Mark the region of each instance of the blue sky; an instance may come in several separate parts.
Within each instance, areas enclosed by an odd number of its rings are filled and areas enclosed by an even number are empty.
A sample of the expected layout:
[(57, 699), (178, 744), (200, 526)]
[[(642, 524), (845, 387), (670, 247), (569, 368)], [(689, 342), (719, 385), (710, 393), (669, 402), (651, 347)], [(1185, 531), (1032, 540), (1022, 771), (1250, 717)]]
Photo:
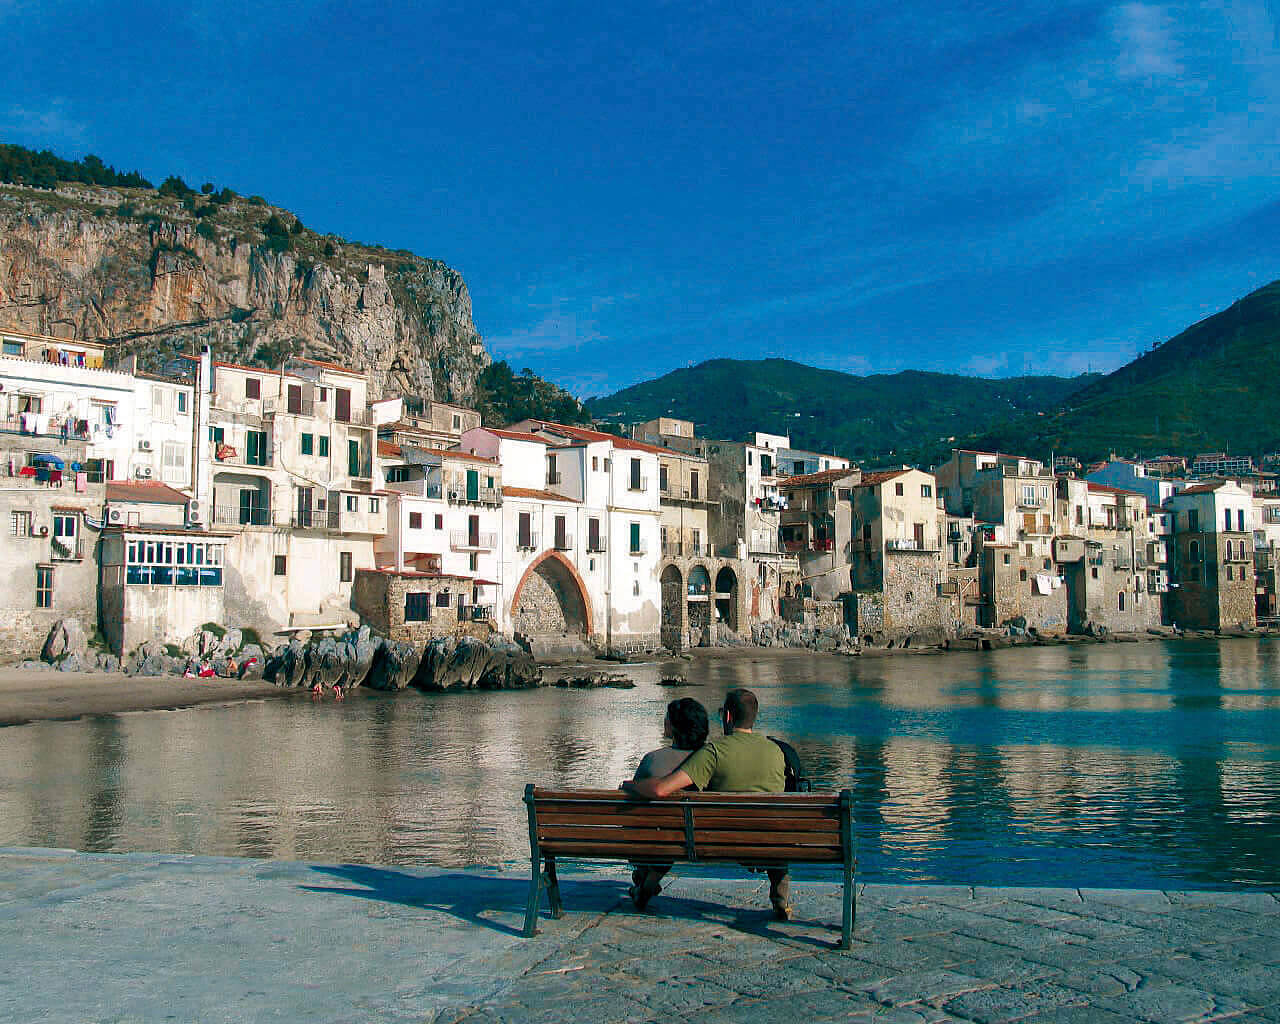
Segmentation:
[(160, 181), (168, 172), (268, 196), (315, 228), (443, 259), (466, 276), (478, 326), (494, 356), (531, 368), (583, 395), (601, 394), (705, 358), (782, 356), (857, 373), (921, 368), (993, 375), (1107, 369), (1280, 275), (1280, 4), (1273, 0), (1186, 4), (1033, 2), (761, 3), (426, 3), (413, 6), (226, 2), (98, 4), (88, 0), (0, 0), (0, 30), (11, 58), (0, 63), (0, 138), (76, 156), (89, 151)]

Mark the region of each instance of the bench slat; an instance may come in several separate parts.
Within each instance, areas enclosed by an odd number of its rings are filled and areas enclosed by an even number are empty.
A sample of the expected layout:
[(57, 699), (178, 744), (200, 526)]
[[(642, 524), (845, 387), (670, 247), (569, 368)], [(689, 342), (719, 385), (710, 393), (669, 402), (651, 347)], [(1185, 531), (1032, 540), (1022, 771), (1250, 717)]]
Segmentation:
[[(613, 844), (583, 840), (562, 841), (548, 841), (539, 845), (543, 855), (563, 857), (594, 857), (623, 860), (650, 860), (662, 862), (688, 863), (682, 843), (650, 843), (630, 842)], [(698, 848), (697, 861), (760, 864), (837, 863), (842, 862), (842, 851), (836, 847), (753, 846), (720, 845)]]
[(686, 793), (664, 798), (650, 800), (627, 796), (621, 792), (594, 790), (548, 790), (534, 789), (533, 796), (538, 804), (561, 801), (570, 802), (611, 803), (618, 802), (653, 805), (676, 804), (683, 800), (695, 803), (734, 805), (753, 802), (772, 807), (794, 806), (805, 808), (831, 806), (838, 804), (834, 794), (792, 793), (730, 793), (713, 791)]
[[(696, 828), (695, 833), (695, 850), (705, 845), (762, 845), (785, 844), (808, 847), (838, 847), (839, 835), (804, 831), (772, 831)], [(647, 842), (685, 842), (685, 835), (681, 830), (579, 825), (547, 826), (539, 822), (539, 843), (576, 839), (581, 839), (614, 842), (630, 841)]]

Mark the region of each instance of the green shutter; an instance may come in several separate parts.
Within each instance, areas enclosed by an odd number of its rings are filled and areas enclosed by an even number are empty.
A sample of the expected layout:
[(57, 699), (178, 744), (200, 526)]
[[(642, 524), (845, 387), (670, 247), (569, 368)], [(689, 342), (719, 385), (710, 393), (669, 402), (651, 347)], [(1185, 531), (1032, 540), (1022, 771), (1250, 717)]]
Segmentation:
[(640, 523), (630, 523), (630, 548), (631, 552), (638, 552), (641, 550), (640, 541)]
[(479, 478), (478, 471), (474, 470), (467, 470), (466, 489), (466, 500), (472, 502), (478, 501)]

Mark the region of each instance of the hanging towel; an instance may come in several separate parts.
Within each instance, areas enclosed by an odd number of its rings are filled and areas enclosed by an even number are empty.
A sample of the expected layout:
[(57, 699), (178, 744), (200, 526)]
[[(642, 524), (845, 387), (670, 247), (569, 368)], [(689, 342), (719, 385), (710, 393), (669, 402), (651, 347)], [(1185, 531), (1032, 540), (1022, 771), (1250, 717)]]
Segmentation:
[(75, 474), (75, 491), (79, 493), (84, 493), (87, 488), (87, 473), (82, 471)]
[(1052, 586), (1051, 577), (1046, 574), (1037, 574), (1034, 579), (1035, 588), (1035, 592), (1040, 595), (1048, 595), (1052, 593)]

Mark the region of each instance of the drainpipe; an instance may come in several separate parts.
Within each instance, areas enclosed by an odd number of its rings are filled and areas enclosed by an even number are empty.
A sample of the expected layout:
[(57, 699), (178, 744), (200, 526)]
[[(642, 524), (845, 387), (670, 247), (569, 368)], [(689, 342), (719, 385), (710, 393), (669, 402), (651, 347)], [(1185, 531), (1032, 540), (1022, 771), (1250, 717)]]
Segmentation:
[(193, 456), (191, 486), (193, 498), (201, 503), (199, 507), (206, 511), (206, 523), (212, 523), (213, 512), (209, 501), (211, 456), (209, 430), (212, 382), (212, 360), (210, 347), (206, 344), (200, 351), (193, 394), (193, 437), (192, 452)]
[(606, 502), (606, 513), (609, 529), (608, 551), (605, 560), (605, 638), (607, 647), (612, 647), (612, 559), (617, 553), (616, 540), (614, 536), (612, 515), (614, 507), (613, 503), (616, 450), (611, 442), (608, 454), (608, 472)]

